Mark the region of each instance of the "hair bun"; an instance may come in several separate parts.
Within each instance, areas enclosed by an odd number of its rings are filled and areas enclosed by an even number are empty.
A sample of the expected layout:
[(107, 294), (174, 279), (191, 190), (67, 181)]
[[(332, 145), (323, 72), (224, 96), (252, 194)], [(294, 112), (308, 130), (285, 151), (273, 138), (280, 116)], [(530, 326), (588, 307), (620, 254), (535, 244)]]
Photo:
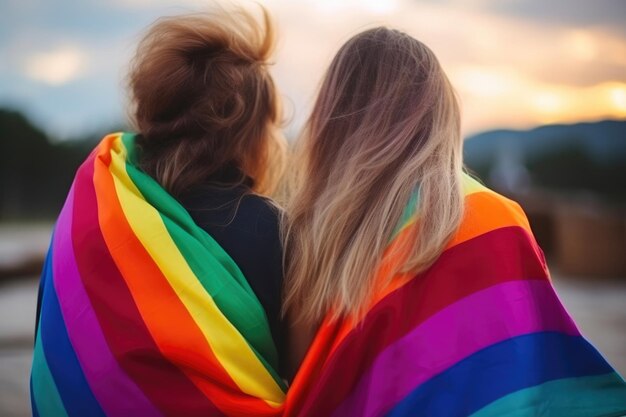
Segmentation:
[[(225, 9), (217, 8), (208, 12), (159, 19), (150, 29), (139, 45), (129, 76), (129, 84), (134, 106), (133, 120), (136, 128), (143, 136), (142, 148), (155, 150), (144, 154), (153, 156), (154, 166), (159, 166), (159, 159), (170, 149), (187, 146), (184, 157), (190, 167), (197, 159), (210, 170), (232, 161), (253, 161), (245, 165), (263, 166), (265, 148), (257, 143), (265, 142), (279, 119), (278, 98), (272, 78), (263, 64), (268, 62), (274, 47), (275, 32), (268, 14), (262, 6), (262, 20), (242, 8)], [(247, 172), (252, 178), (260, 177), (258, 172)]]

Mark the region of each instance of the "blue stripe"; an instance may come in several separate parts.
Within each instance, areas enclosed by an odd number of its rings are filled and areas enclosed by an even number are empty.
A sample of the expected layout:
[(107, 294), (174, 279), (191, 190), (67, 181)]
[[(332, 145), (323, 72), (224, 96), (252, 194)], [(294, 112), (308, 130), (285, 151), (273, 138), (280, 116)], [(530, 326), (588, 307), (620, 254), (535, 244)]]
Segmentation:
[(582, 336), (572, 336), (554, 332), (542, 332), (512, 338), (484, 349), (472, 355), (416, 388), (386, 415), (390, 417), (413, 416), (417, 413), (431, 417), (446, 416), (467, 416), (499, 398), (516, 391), (555, 379), (605, 374), (613, 370), (595, 349)]
[(31, 409), (32, 417), (39, 417), (39, 413), (37, 409), (34, 397), (33, 387), (32, 374), (29, 382), (30, 388), (30, 395)]
[[(37, 304), (35, 321), (34, 340), (33, 338), (35, 344), (38, 333), (40, 313), (42, 296), (43, 296), (43, 289), (49, 269), (49, 265), (51, 265), (51, 248), (46, 255), (45, 261), (40, 280), (38, 288)], [(39, 413), (36, 406), (34, 395), (32, 375), (32, 368), (31, 370), (31, 375), (29, 381), (30, 394), (31, 412), (33, 417), (39, 417)]]
[(53, 285), (52, 262), (47, 262), (45, 266), (47, 278), (44, 284), (40, 321), (40, 335), (45, 358), (64, 406), (69, 416), (91, 416), (96, 417), (105, 415), (98, 402), (91, 391), (71, 344), (64, 323), (58, 299)]
[[(57, 389), (56, 385), (48, 367), (43, 350), (41, 340), (41, 328), (39, 325), (36, 330), (31, 375), (31, 400), (39, 415), (54, 417), (68, 417), (67, 413)], [(48, 280), (52, 279), (50, 275), (52, 269), (50, 267), (52, 260), (52, 251), (49, 249), (43, 271), (42, 280), (43, 284)], [(40, 295), (45, 291), (46, 286), (44, 284), (41, 288)]]

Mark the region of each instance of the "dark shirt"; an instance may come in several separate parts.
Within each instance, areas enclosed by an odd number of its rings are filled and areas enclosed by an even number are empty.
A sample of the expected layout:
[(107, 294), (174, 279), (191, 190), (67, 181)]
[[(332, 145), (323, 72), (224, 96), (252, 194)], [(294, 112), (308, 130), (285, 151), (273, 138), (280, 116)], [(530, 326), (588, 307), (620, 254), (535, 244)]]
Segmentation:
[(283, 363), (285, 342), (285, 327), (280, 317), (282, 281), (283, 277), (282, 264), (282, 247), (279, 236), (279, 210), (265, 198), (251, 193), (249, 181), (243, 184), (235, 186), (216, 185), (210, 182), (187, 193), (180, 198), (182, 204), (189, 212), (194, 221), (201, 227), (226, 251), (239, 267), (266, 312), (271, 332), (278, 350), (279, 362)]

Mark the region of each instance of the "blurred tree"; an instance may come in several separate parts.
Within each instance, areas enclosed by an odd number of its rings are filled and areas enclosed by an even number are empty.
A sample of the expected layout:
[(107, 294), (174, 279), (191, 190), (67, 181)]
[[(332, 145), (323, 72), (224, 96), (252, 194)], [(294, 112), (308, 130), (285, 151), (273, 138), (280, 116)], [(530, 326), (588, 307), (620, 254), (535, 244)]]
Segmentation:
[(46, 163), (45, 159), (48, 155), (51, 147), (46, 136), (43, 132), (31, 125), (29, 121), (18, 112), (4, 110), (0, 110), (0, 130), (2, 137), (0, 144), (0, 196), (1, 207), (0, 214), (2, 218), (19, 216), (23, 212), (26, 194), (39, 192), (41, 188), (36, 181), (44, 176)]
[[(612, 120), (594, 122), (587, 122), (565, 125), (546, 125), (527, 130), (512, 130), (502, 129), (483, 132), (468, 138), (464, 145), (464, 159), (469, 170), (474, 172), (490, 186), (515, 198), (526, 191), (540, 190), (562, 194), (584, 192), (606, 202), (622, 204), (626, 203), (626, 121)], [(517, 186), (512, 189), (498, 188), (500, 180), (519, 171), (519, 164), (523, 164), (531, 180), (526, 189)], [(503, 158), (508, 155), (516, 158)]]
[[(626, 203), (626, 160), (621, 156), (626, 153), (623, 133), (626, 122), (606, 121), (571, 125), (548, 125), (528, 131), (515, 131), (499, 130), (482, 133), (466, 142), (465, 159), (468, 169), (489, 184), (491, 174), (501, 153), (499, 149), (513, 146), (524, 157), (520, 159), (528, 169), (532, 182), (531, 186), (561, 192), (584, 191), (611, 202)], [(103, 134), (96, 134), (70, 141), (59, 141), (49, 137), (20, 113), (16, 111), (0, 109), (0, 221), (18, 219), (52, 218), (59, 212), (76, 170)], [(118, 128), (107, 131), (124, 130)]]
[(580, 145), (581, 141), (573, 137), (568, 145), (542, 153), (530, 158), (527, 163), (533, 184), (549, 189), (564, 192), (584, 192), (595, 195), (611, 202), (622, 203), (626, 202), (626, 162), (619, 159), (609, 160), (599, 160), (589, 153), (584, 147)]
[(51, 141), (46, 134), (35, 126), (19, 112), (0, 109), (0, 220), (24, 218), (42, 218), (53, 217), (60, 209), (75, 172), (77, 168), (94, 144), (93, 140), (56, 143)]

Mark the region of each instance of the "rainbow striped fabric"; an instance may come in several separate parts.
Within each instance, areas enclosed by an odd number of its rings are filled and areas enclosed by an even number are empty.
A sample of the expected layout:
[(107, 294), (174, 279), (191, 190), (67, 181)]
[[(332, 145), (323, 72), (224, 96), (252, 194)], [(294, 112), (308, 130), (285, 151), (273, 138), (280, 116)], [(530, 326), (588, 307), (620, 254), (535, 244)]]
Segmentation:
[(433, 266), (418, 276), (400, 275), (387, 285), (391, 268), (403, 263), (417, 224), (414, 212), (407, 216), (386, 251), (385, 259), (376, 274), (379, 283), (375, 298), (363, 319), (327, 320), (322, 325), (287, 396), (285, 410), (286, 416), (374, 417), (426, 416), (430, 417), (471, 416), (476, 417), (521, 416), (581, 417), (626, 415), (626, 383), (581, 335), (555, 293), (542, 252), (535, 242), (525, 215), (517, 204), (493, 192), (467, 176), (464, 180), (466, 214), (459, 231)]
[(554, 292), (543, 256), (518, 205), (465, 177), (466, 215), (460, 229), (436, 263), (420, 276), (398, 275), (389, 282), (390, 270), (402, 263), (417, 224), (415, 214), (408, 209), (376, 273), (378, 288), (367, 313), (362, 319), (325, 320), (288, 393), (275, 370), (278, 362), (264, 311), (237, 266), (209, 235), (195, 225), (187, 212), (153, 180), (138, 169), (133, 134), (114, 134), (105, 138), (79, 170), (56, 226), (41, 282), (41, 298), (31, 380), (33, 416), (233, 416), (312, 417), (433, 416), (617, 416), (626, 415), (626, 384), (579, 332)]
[(105, 138), (79, 169), (56, 225), (41, 282), (41, 298), (31, 379), (32, 410), (34, 416), (126, 416), (139, 417), (168, 416), (252, 416), (277, 415), (283, 406), (285, 386), (276, 373), (278, 358), (264, 311), (236, 264), (216, 242), (193, 222), (188, 213), (152, 179), (137, 168), (134, 135), (114, 134)]

